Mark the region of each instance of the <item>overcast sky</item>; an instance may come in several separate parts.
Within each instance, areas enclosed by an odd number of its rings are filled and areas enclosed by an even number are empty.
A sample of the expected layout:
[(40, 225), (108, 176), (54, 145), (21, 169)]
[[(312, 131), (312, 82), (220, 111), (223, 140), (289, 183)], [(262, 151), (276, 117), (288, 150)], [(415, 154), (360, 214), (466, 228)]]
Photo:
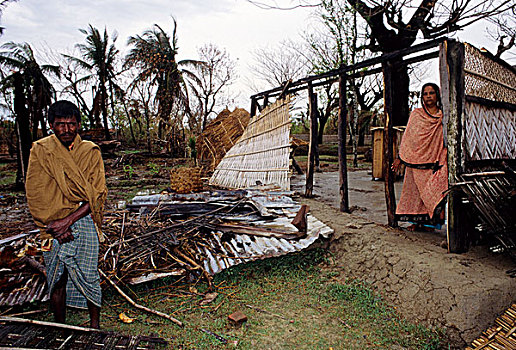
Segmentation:
[[(289, 38), (297, 40), (301, 31), (305, 29), (310, 19), (310, 9), (303, 8), (287, 11), (261, 9), (244, 0), (101, 0), (80, 1), (76, 0), (19, 0), (18, 2), (9, 4), (4, 11), (1, 23), (5, 30), (0, 42), (27, 42), (37, 49), (48, 46), (59, 52), (72, 49), (75, 43), (84, 42), (84, 35), (77, 29), (85, 28), (90, 24), (100, 29), (107, 28), (110, 35), (115, 29), (119, 36), (117, 46), (124, 54), (127, 50), (126, 43), (128, 36), (142, 33), (156, 23), (168, 32), (172, 30), (171, 15), (176, 18), (178, 26), (177, 34), (179, 50), (178, 59), (197, 59), (197, 48), (208, 43), (215, 43), (218, 47), (226, 49), (233, 59), (238, 59), (240, 82), (234, 86), (242, 91), (239, 101), (240, 107), (249, 108), (248, 96), (257, 91), (250, 91), (242, 82), (243, 78), (250, 77), (248, 66), (251, 62), (251, 50), (269, 45), (274, 46), (283, 40)], [(480, 47), (484, 46), (494, 51), (497, 45), (485, 39), (485, 24), (479, 24), (459, 34), (459, 38)]]

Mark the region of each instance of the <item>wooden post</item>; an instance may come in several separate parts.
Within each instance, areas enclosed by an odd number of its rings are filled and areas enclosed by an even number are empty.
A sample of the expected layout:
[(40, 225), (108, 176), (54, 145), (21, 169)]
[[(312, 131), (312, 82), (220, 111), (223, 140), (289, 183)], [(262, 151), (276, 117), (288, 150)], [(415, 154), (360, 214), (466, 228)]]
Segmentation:
[(262, 110), (266, 108), (269, 102), (269, 97), (270, 96), (266, 95), (264, 97)]
[(392, 86), (392, 78), (394, 67), (391, 61), (382, 63), (384, 79), (384, 128), (383, 151), (383, 160), (382, 165), (384, 176), (385, 195), (387, 211), (388, 225), (392, 227), (397, 227), (398, 225), (395, 215), (396, 203), (395, 196), (394, 183), (395, 175), (391, 169), (391, 165), (393, 161), (393, 127), (392, 122), (393, 118), (392, 114), (393, 110), (392, 106), (393, 92), (394, 86)]
[(346, 94), (346, 88), (347, 76), (345, 73), (339, 76), (339, 100), (338, 123), (338, 146), (339, 168), (339, 182), (340, 204), (340, 212), (349, 212), (349, 198), (348, 191), (347, 168), (346, 138), (347, 117)]
[(257, 103), (256, 99), (254, 98), (252, 98), (251, 101), (250, 116), (251, 118), (255, 116), (256, 115)]
[[(446, 123), (443, 127), (446, 131), (444, 136), (448, 152), (448, 179), (450, 186), (459, 180), (458, 176), (464, 172), (464, 161), (462, 152), (464, 139), (462, 120), (465, 99), (464, 82), (464, 45), (454, 40), (448, 40), (440, 45), (440, 71), (442, 90), (443, 112), (444, 114), (443, 123)], [(469, 240), (465, 229), (464, 216), (462, 212), (462, 195), (457, 191), (452, 191), (448, 197), (447, 230), (448, 251), (452, 253), (461, 253), (468, 250)]]
[(308, 84), (309, 104), (310, 126), (310, 134), (308, 156), (308, 162), (306, 178), (305, 197), (313, 197), (314, 167), (315, 169), (315, 156), (317, 144), (317, 94), (313, 92), (313, 87), (311, 83)]

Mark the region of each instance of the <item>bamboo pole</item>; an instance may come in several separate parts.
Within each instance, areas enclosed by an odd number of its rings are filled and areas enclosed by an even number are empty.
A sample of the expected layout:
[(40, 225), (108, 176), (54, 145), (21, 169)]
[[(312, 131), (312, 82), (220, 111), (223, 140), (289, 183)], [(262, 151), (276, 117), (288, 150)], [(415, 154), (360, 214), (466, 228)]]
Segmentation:
[(388, 225), (392, 227), (397, 227), (398, 225), (395, 215), (396, 202), (395, 198), (394, 181), (395, 175), (390, 165), (393, 163), (393, 119), (392, 112), (393, 94), (392, 77), (394, 69), (392, 62), (388, 61), (382, 64), (384, 73), (384, 128), (383, 151), (383, 156), (382, 165), (384, 176), (384, 181), (385, 195), (387, 211)]
[(134, 301), (117, 286), (103, 271), (99, 269), (99, 272), (102, 277), (106, 279), (113, 288), (132, 305), (136, 308), (159, 316), (167, 319), (173, 322), (179, 326), (184, 328), (184, 324), (180, 321), (169, 315), (159, 311), (151, 309), (139, 304)]
[(339, 181), (340, 203), (340, 212), (349, 212), (349, 196), (348, 191), (347, 168), (346, 138), (347, 115), (346, 100), (346, 90), (347, 76), (346, 73), (339, 75), (339, 101), (338, 124), (338, 143), (339, 171)]
[(12, 322), (30, 324), (49, 327), (61, 328), (79, 331), (90, 332), (106, 332), (99, 329), (82, 327), (65, 324), (57, 323), (53, 322), (43, 321), (14, 317), (0, 316), (0, 322)]
[(313, 88), (310, 83), (308, 87), (309, 99), (309, 106), (310, 128), (310, 134), (308, 156), (308, 160), (306, 180), (305, 191), (305, 197), (309, 198), (313, 197), (313, 186), (314, 178), (315, 160), (315, 156), (317, 145), (317, 94), (313, 92)]

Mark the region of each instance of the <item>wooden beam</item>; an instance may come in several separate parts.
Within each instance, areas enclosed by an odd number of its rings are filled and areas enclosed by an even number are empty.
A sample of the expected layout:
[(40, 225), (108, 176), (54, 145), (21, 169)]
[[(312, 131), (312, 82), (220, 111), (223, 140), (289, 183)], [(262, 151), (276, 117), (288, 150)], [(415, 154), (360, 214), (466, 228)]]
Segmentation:
[(340, 212), (350, 212), (349, 207), (348, 181), (347, 176), (347, 163), (346, 144), (347, 122), (346, 86), (347, 80), (347, 76), (345, 73), (339, 76), (339, 85), (338, 89), (339, 93), (338, 127), (338, 147), (339, 169), (339, 182), (340, 204)]
[[(458, 42), (454, 40), (448, 40), (441, 45), (440, 64), (440, 72), (443, 97), (443, 112), (446, 118), (443, 118), (443, 126), (448, 153), (448, 181), (451, 184), (461, 181), (458, 176), (464, 172), (463, 146), (464, 140), (462, 115), (463, 117), (465, 96), (464, 85), (464, 44)], [(467, 251), (469, 243), (467, 235), (466, 225), (462, 201), (462, 194), (458, 191), (453, 191), (449, 194), (448, 203), (447, 233), (448, 251), (452, 253), (461, 253)]]
[(308, 161), (306, 179), (305, 193), (305, 197), (309, 198), (313, 197), (313, 184), (314, 180), (315, 158), (316, 151), (317, 145), (317, 121), (317, 94), (313, 92), (313, 88), (310, 83), (308, 88), (309, 102), (310, 131), (309, 147), (308, 154)]
[(393, 63), (388, 61), (383, 64), (384, 86), (384, 125), (383, 154), (382, 169), (383, 167), (384, 181), (385, 195), (387, 211), (388, 225), (392, 227), (397, 227), (398, 225), (395, 215), (396, 203), (394, 185), (395, 174), (392, 170), (391, 165), (393, 162), (393, 132), (392, 117), (393, 89), (397, 87), (392, 86), (392, 75), (394, 70)]
[[(396, 57), (403, 57), (414, 53), (431, 49), (438, 46), (444, 39), (440, 38), (409, 47), (405, 49), (400, 50), (363, 61), (351, 66), (343, 65), (340, 67), (321, 74), (306, 77), (293, 82), (286, 93), (290, 93), (296, 90), (300, 90), (307, 89), (307, 83), (330, 78), (337, 78), (342, 74), (368, 67), (381, 64)], [(250, 96), (253, 98), (261, 98), (266, 95), (274, 96), (283, 91), (284, 86), (273, 88)], [(421, 59), (412, 58), (408, 59), (413, 63), (428, 59), (424, 54)], [(302, 85), (304, 85), (302, 89), (295, 89)], [(428, 54), (435, 57), (436, 53)]]

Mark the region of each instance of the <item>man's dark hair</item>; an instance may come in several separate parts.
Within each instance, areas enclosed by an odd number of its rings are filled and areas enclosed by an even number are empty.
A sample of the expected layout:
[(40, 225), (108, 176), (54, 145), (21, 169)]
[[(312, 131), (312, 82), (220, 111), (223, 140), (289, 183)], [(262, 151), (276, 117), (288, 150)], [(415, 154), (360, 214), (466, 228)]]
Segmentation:
[(79, 124), (81, 120), (80, 112), (77, 106), (73, 103), (69, 101), (63, 100), (59, 100), (61, 101), (57, 101), (51, 105), (48, 111), (48, 122), (51, 126), (53, 124), (56, 117), (67, 118), (71, 117), (75, 117), (76, 120)]

